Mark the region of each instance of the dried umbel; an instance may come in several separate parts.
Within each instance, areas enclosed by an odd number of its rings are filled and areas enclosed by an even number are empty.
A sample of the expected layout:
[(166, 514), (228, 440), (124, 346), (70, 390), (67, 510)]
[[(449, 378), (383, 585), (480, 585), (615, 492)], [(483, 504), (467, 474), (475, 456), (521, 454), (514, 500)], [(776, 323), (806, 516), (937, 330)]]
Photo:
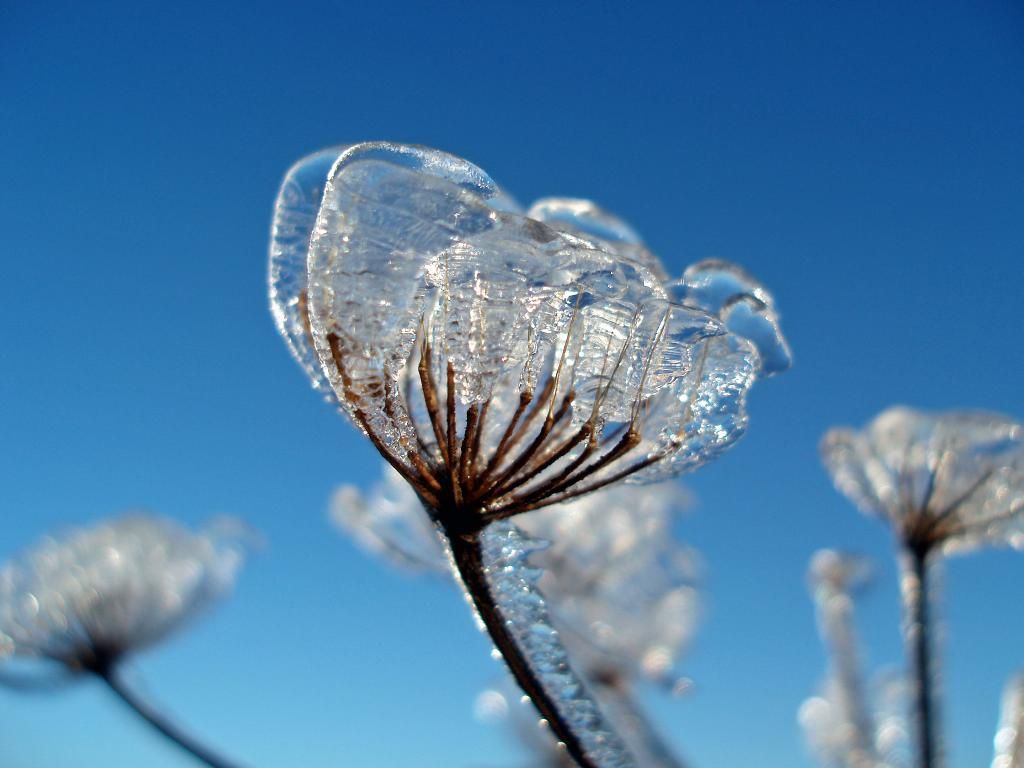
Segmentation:
[(279, 328), (314, 383), (332, 399), (406, 481), (452, 544), (452, 555), (480, 617), (517, 678), (578, 763), (595, 765), (605, 736), (586, 746), (567, 724), (569, 704), (534, 672), (530, 655), (554, 652), (551, 645), (515, 631), (517, 617), (501, 616), (501, 586), (490, 575), (516, 570), (517, 531), (490, 525), (528, 511), (572, 499), (620, 481), (646, 482), (693, 469), (731, 446), (746, 428), (746, 394), (758, 376), (788, 367), (789, 355), (769, 293), (741, 269), (717, 260), (693, 265), (679, 281), (666, 281), (662, 267), (627, 225), (587, 201), (548, 198), (523, 211), (483, 171), (462, 159), (434, 150), (380, 142), (323, 151), (300, 161), (287, 175), (275, 208), (270, 265), (271, 304)]
[[(0, 659), (51, 662), (75, 676), (88, 673), (104, 682), (132, 708), (166, 736), (212, 767), (226, 768), (229, 764), (173, 725), (130, 691), (120, 676), (119, 667), (126, 657), (164, 640), (229, 593), (244, 558), (244, 527), (225, 518), (207, 532), (193, 533), (168, 520), (139, 513), (46, 539), (0, 569)], [(31, 685), (34, 677), (21, 678), (21, 686)]]
[(917, 550), (950, 552), (974, 548), (984, 544), (1024, 546), (1024, 426), (1003, 415), (973, 411), (925, 412), (895, 406), (881, 413), (861, 431), (842, 428), (830, 430), (822, 441), (822, 456), (838, 488), (866, 512), (883, 518), (892, 527), (902, 546)]
[(915, 739), (920, 768), (934, 768), (943, 762), (937, 682), (941, 672), (932, 647), (932, 613), (937, 602), (933, 590), (937, 558), (946, 553), (973, 549), (986, 544), (1024, 546), (1024, 426), (999, 414), (969, 411), (929, 413), (896, 406), (883, 412), (863, 430), (833, 429), (822, 441), (822, 456), (838, 488), (868, 513), (882, 517), (891, 527), (899, 544), (902, 566), (901, 589), (904, 607), (905, 636), (913, 674), (913, 703)]
[[(537, 586), (548, 605), (553, 624), (569, 652), (570, 658), (641, 765), (651, 768), (673, 768), (680, 765), (650, 726), (633, 699), (636, 682), (646, 679), (676, 692), (685, 688), (688, 681), (673, 673), (673, 664), (692, 637), (697, 625), (701, 563), (698, 555), (673, 537), (670, 524), (687, 496), (673, 483), (639, 486), (621, 485), (521, 516), (516, 522), (532, 546), (529, 565), (542, 571)], [(422, 510), (417, 498), (396, 472), (386, 468), (383, 479), (368, 496), (348, 484), (336, 490), (331, 507), (331, 519), (362, 546), (402, 567), (444, 574), (450, 571), (441, 538)], [(525, 740), (554, 764), (563, 764), (547, 738)], [(485, 700), (512, 698), (500, 691), (488, 691)], [(537, 728), (523, 729), (533, 735)]]
[(157, 644), (230, 592), (244, 555), (237, 542), (212, 533), (192, 533), (165, 519), (141, 515), (133, 515), (47, 539), (0, 569), (0, 649), (9, 655), (50, 660), (76, 671), (104, 668), (119, 662), (124, 656)]

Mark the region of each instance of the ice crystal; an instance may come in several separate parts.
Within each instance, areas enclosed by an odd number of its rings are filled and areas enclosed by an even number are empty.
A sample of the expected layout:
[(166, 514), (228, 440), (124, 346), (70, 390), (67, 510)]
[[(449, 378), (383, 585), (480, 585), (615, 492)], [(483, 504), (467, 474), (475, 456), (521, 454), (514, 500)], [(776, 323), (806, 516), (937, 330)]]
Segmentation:
[(717, 260), (694, 265), (674, 284), (628, 225), (586, 201), (547, 198), (524, 213), (483, 171), (462, 159), (431, 149), (383, 143), (369, 143), (319, 152), (299, 162), (286, 176), (275, 210), (270, 263), (271, 302), (281, 333), (316, 385), (330, 390), (344, 411), (432, 509), (460, 510), (442, 523), (479, 528), (487, 522), (574, 497), (620, 479), (655, 479), (697, 467), (732, 444), (746, 428), (746, 393), (758, 375), (784, 369), (789, 359), (770, 295), (739, 268)]
[(124, 656), (159, 642), (224, 596), (232, 587), (243, 556), (237, 540), (216, 531), (194, 534), (169, 521), (138, 514), (46, 539), (0, 570), (0, 655), (41, 659), (57, 662), (72, 670), (101, 670), (113, 666)]
[(809, 745), (823, 766), (841, 766), (845, 768), (895, 768), (906, 764), (907, 726), (902, 712), (905, 684), (900, 678), (883, 677), (875, 687), (874, 701), (865, 688), (859, 645), (854, 624), (854, 594), (866, 581), (868, 569), (864, 559), (824, 549), (814, 555), (809, 571), (809, 580), (817, 611), (819, 631), (828, 652), (829, 672), (820, 694), (805, 701), (800, 709), (799, 718)]
[(970, 549), (986, 543), (1023, 546), (1022, 513), (1024, 509), (1024, 429), (1019, 423), (999, 414), (968, 411), (929, 413), (896, 406), (881, 413), (864, 430), (832, 429), (822, 442), (822, 456), (838, 488), (868, 513), (880, 516), (892, 526), (902, 544), (912, 549), (954, 551)]
[(1003, 694), (999, 726), (994, 739), (995, 754), (990, 768), (1024, 768), (1024, 675), (1016, 675), (1007, 684)]

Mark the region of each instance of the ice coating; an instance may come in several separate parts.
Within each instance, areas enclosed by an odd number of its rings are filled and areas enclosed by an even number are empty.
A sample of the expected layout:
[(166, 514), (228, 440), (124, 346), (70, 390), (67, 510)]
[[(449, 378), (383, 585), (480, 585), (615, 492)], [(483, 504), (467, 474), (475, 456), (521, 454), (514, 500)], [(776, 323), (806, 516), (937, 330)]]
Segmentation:
[(1003, 692), (999, 724), (994, 740), (994, 755), (991, 768), (1024, 768), (1024, 675), (1017, 674), (1008, 682)]
[(46, 540), (0, 569), (0, 655), (49, 659), (76, 670), (106, 664), (162, 640), (229, 593), (244, 556), (239, 539), (214, 531), (195, 534), (167, 520), (136, 514)]
[[(746, 430), (746, 393), (760, 374), (781, 370), (789, 360), (770, 295), (746, 273), (724, 262), (702, 263), (673, 285), (631, 227), (588, 201), (548, 197), (525, 214), (482, 170), (464, 160), (429, 148), (370, 142), (311, 156), (290, 173), (313, 198), (320, 186), (297, 179), (320, 174), (334, 153), (307, 253), (307, 282), (282, 280), (293, 268), (303, 237), (273, 240), (271, 266), (272, 299), (282, 332), (317, 386), (328, 382), (342, 408), (429, 507), (472, 507), (483, 523), (569, 499), (620, 480), (656, 480), (693, 469), (728, 448)], [(282, 196), (275, 218), (294, 216), (294, 207)]]
[(908, 765), (908, 730), (905, 715), (905, 683), (900, 679), (882, 675), (870, 691), (862, 669), (860, 645), (854, 622), (854, 596), (864, 586), (869, 574), (868, 565), (862, 558), (831, 550), (822, 550), (814, 554), (809, 568), (808, 579), (815, 604), (820, 634), (828, 654), (829, 671), (820, 693), (802, 703), (798, 717), (808, 744), (822, 766), (842, 766), (846, 768), (895, 768)]
[[(679, 765), (633, 701), (634, 684), (644, 678), (672, 691), (682, 688), (682, 680), (673, 670), (674, 663), (693, 635), (698, 621), (700, 559), (691, 549), (675, 541), (670, 529), (673, 513), (687, 502), (685, 491), (670, 483), (644, 486), (624, 485), (517, 517), (516, 523), (534, 542), (543, 541), (548, 545), (534, 550), (527, 561), (530, 567), (543, 569), (538, 584), (569, 657), (640, 765), (667, 768)], [(365, 496), (353, 486), (341, 486), (332, 497), (331, 519), (363, 547), (401, 567), (443, 574), (449, 565), (434, 526), (414, 494), (396, 471), (386, 467), (381, 481)], [(536, 744), (541, 754), (554, 758), (549, 738)]]
[(312, 380), (314, 387), (331, 400), (335, 396), (323, 373), (317, 356), (309, 341), (307, 257), (312, 233), (330, 169), (347, 147), (337, 146), (314, 153), (297, 162), (286, 174), (275, 202), (272, 226), (268, 275), (271, 311), (276, 325), (293, 355)]
[[(652, 485), (622, 485), (563, 504), (551, 506), (516, 518), (518, 527), (536, 541), (548, 543), (530, 556), (530, 564), (543, 570), (539, 585), (574, 662), (584, 671), (625, 684), (644, 677), (672, 689), (679, 681), (672, 667), (695, 633), (699, 616), (699, 589), (702, 568), (699, 554), (674, 539), (670, 527), (675, 512), (686, 504), (686, 491), (671, 483)], [(352, 485), (341, 486), (332, 497), (330, 515), (335, 524), (368, 551), (402, 567), (442, 574), (449, 566), (436, 529), (413, 492), (396, 471), (385, 467), (381, 481), (366, 496)]]
[(822, 457), (837, 487), (866, 512), (886, 519), (906, 545), (928, 548), (937, 547), (948, 552), (974, 548), (985, 543), (1024, 547), (1021, 513), (1024, 509), (1024, 429), (1018, 422), (998, 414), (972, 411), (926, 412), (896, 406), (881, 413), (861, 431), (839, 428), (829, 431), (822, 441)]
[(597, 702), (579, 675), (573, 670), (567, 653), (550, 619), (546, 603), (537, 585), (544, 572), (528, 563), (529, 554), (539, 545), (527, 537), (509, 521), (494, 523), (482, 532), (480, 540), (486, 578), (508, 628), (564, 720), (580, 738), (584, 752), (594, 765), (600, 768), (631, 768), (639, 765), (605, 719)]

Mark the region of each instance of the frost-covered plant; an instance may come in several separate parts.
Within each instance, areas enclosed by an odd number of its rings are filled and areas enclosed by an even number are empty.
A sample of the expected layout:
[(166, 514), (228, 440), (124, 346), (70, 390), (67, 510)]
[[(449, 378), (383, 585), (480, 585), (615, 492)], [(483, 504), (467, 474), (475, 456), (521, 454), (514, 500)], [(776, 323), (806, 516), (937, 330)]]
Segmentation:
[(936, 601), (931, 588), (937, 561), (943, 554), (974, 549), (986, 544), (1020, 546), (1024, 543), (1024, 531), (1021, 527), (1024, 508), (1024, 427), (1004, 415), (967, 411), (928, 413), (897, 406), (883, 412), (862, 430), (832, 429), (822, 442), (822, 456), (838, 488), (868, 513), (882, 518), (892, 527), (901, 555), (905, 634), (913, 672), (914, 734), (921, 768), (939, 766), (942, 758), (937, 695), (939, 667), (933, 656), (930, 613)]
[(991, 768), (1024, 768), (1024, 675), (1017, 674), (1007, 684), (1003, 694), (999, 725), (994, 740), (994, 757)]
[(270, 260), (270, 301), (279, 329), (316, 386), (331, 398), (412, 488), (447, 540), (455, 566), (480, 619), (524, 690), (580, 765), (630, 765), (633, 761), (571, 669), (557, 636), (533, 630), (548, 619), (526, 566), (523, 535), (508, 519), (624, 481), (647, 482), (693, 469), (729, 448), (746, 429), (746, 394), (759, 375), (785, 369), (790, 361), (769, 293), (741, 269), (718, 260), (695, 264), (677, 281), (668, 281), (660, 264), (628, 226), (585, 200), (546, 199), (524, 211), (475, 165), (437, 150), (386, 143), (369, 143), (319, 152), (300, 161), (286, 176), (275, 207)]
[[(700, 558), (693, 550), (674, 540), (671, 530), (673, 515), (685, 497), (674, 483), (642, 486), (621, 485), (524, 515), (516, 522), (535, 544), (528, 565), (542, 570), (538, 586), (551, 611), (552, 620), (578, 670), (640, 764), (652, 768), (673, 768), (680, 765), (634, 702), (634, 687), (639, 680), (649, 680), (677, 693), (689, 682), (673, 672), (674, 663), (691, 638), (697, 625)], [(389, 467), (369, 496), (348, 484), (335, 491), (330, 514), (337, 525), (365, 548), (403, 567), (450, 574), (442, 541), (407, 484)], [(519, 716), (512, 719), (537, 757), (556, 766), (566, 759), (553, 740), (535, 737), (536, 728), (523, 728)], [(491, 690), (484, 697), (504, 697), (500, 690)]]
[[(56, 665), (69, 680), (87, 674), (102, 681), (128, 705), (164, 735), (211, 767), (228, 768), (229, 763), (176, 727), (130, 689), (121, 676), (120, 669), (127, 657), (163, 641), (228, 594), (245, 555), (236, 534), (242, 530), (236, 522), (224, 520), (206, 532), (193, 533), (170, 521), (138, 513), (46, 539), (0, 569), (0, 662)], [(4, 677), (22, 687), (31, 687), (34, 677)]]
[(810, 747), (822, 766), (834, 766), (840, 768), (894, 768), (905, 765), (907, 729), (902, 707), (905, 696), (905, 681), (891, 675), (880, 675), (870, 691), (864, 678), (855, 623), (854, 597), (868, 578), (868, 565), (862, 558), (830, 550), (820, 550), (811, 560), (808, 578), (817, 613), (819, 632), (828, 655), (829, 665), (828, 674), (819, 694), (806, 700), (800, 708), (799, 719)]

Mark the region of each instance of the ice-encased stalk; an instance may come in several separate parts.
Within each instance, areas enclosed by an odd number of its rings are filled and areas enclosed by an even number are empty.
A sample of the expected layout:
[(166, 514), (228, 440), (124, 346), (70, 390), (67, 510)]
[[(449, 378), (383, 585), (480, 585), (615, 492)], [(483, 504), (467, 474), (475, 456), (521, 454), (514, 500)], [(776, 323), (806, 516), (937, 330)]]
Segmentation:
[(638, 707), (629, 690), (618, 684), (605, 685), (597, 682), (595, 689), (599, 697), (601, 705), (609, 720), (615, 723), (632, 750), (638, 763), (646, 768), (686, 768), (685, 764), (670, 748), (652, 726), (648, 718)]
[(582, 679), (571, 667), (567, 651), (551, 622), (547, 606), (537, 583), (543, 571), (528, 562), (529, 554), (544, 545), (527, 536), (511, 522), (499, 521), (474, 534), (449, 537), (454, 564), (480, 621), (491, 637), (519, 685), (532, 701), (555, 735), (575, 761), (585, 768), (638, 768), (638, 764), (608, 721)]

